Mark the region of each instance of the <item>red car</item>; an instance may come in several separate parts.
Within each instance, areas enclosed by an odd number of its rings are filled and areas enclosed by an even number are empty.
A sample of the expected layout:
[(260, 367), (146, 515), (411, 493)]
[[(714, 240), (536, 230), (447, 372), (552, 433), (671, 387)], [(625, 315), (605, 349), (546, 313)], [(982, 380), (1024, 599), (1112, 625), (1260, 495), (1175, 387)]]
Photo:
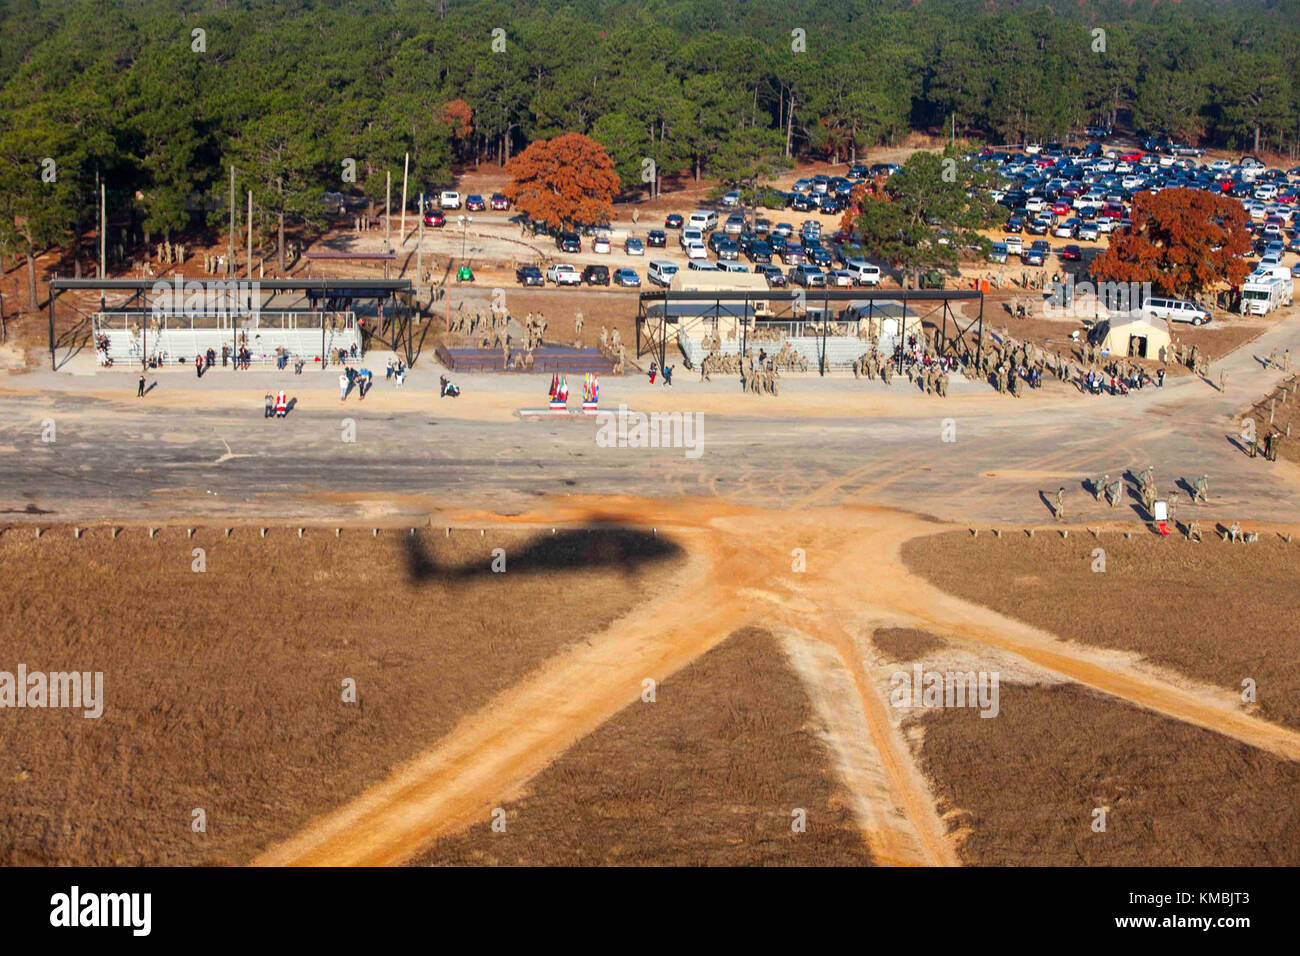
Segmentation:
[(1063, 261), (1081, 261), (1081, 251), (1078, 245), (1070, 244), (1063, 247), (1060, 254)]
[(490, 201), (490, 208), (494, 211), (508, 211), (509, 207), (509, 200), (504, 194), (496, 193), (491, 196)]
[(1071, 214), (1072, 210), (1071, 204), (1063, 201), (1057, 201), (1052, 208), (1052, 213), (1056, 216), (1067, 216)]
[(434, 210), (425, 214), (424, 219), (424, 225), (432, 227), (441, 227), (445, 225), (446, 220), (445, 215), (440, 211)]
[(1119, 158), (1120, 161), (1137, 163), (1142, 161), (1144, 154), (1140, 151), (1135, 151), (1122, 154)]
[(1107, 204), (1100, 210), (1100, 215), (1106, 218), (1119, 219), (1123, 218), (1124, 209), (1122, 205), (1116, 204)]

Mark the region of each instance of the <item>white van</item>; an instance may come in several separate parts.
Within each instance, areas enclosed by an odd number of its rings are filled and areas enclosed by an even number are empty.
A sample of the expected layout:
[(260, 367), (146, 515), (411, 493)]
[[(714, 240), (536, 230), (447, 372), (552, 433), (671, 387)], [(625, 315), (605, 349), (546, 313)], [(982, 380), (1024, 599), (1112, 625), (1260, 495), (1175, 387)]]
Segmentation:
[(649, 281), (662, 286), (668, 286), (673, 276), (679, 271), (679, 266), (669, 261), (661, 260), (652, 260), (648, 265), (647, 277)]
[(440, 192), (439, 204), (442, 209), (459, 209), (461, 206), (461, 199), (460, 195), (457, 191), (449, 190)]
[(706, 233), (716, 228), (718, 224), (718, 217), (716, 212), (705, 210), (698, 210), (690, 214), (686, 222), (685, 227), (699, 229), (702, 233)]
[(1188, 301), (1163, 297), (1152, 297), (1143, 302), (1140, 310), (1142, 314), (1165, 319), (1169, 321), (1185, 322), (1198, 326), (1210, 321), (1210, 315), (1203, 309)]
[(877, 266), (863, 260), (849, 260), (845, 266), (845, 270), (852, 275), (854, 283), (861, 286), (878, 286), (881, 281), (881, 269)]

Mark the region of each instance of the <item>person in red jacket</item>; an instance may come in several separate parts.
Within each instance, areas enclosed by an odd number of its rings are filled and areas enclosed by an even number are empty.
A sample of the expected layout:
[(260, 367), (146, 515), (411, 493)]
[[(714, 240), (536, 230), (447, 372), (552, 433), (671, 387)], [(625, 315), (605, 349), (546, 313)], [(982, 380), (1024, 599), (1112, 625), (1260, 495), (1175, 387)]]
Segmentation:
[(287, 413), (287, 399), (285, 391), (282, 388), (277, 394), (275, 400), (275, 409), (276, 417), (281, 418), (285, 417)]

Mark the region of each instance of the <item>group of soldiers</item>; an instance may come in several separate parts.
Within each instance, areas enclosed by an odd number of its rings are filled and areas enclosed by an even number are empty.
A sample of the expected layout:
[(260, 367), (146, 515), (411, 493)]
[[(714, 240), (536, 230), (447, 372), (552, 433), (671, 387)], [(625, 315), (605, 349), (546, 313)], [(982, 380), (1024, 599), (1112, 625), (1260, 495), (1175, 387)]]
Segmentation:
[[(626, 346), (622, 343), (620, 331), (616, 328), (610, 329), (602, 325), (599, 340), (599, 349), (607, 358), (611, 358), (614, 362), (612, 370), (613, 374), (624, 374), (626, 367)], [(581, 313), (575, 319), (575, 328), (580, 330), (580, 323)]]
[[(1122, 479), (1111, 480), (1109, 473), (1100, 477), (1091, 479), (1090, 484), (1095, 499), (1099, 502), (1104, 498), (1113, 509), (1121, 502), (1123, 489)], [(1154, 466), (1150, 465), (1138, 476), (1138, 493), (1144, 509), (1148, 515), (1154, 516), (1154, 506), (1159, 497), (1158, 487), (1154, 475)], [(1208, 475), (1204, 474), (1195, 481), (1189, 503), (1208, 502)], [(1166, 500), (1167, 508), (1167, 520), (1177, 525), (1178, 491), (1172, 491)], [(1202, 530), (1199, 521), (1191, 521), (1187, 527), (1187, 537), (1192, 540), (1201, 540)], [(1055, 510), (1058, 520), (1063, 519), (1063, 505), (1064, 487), (1057, 491)]]
[(869, 352), (865, 353), (853, 362), (853, 370), (855, 378), (864, 378), (871, 380), (878, 377), (887, 385), (891, 384), (894, 371), (894, 362), (881, 358), (874, 348)]
[(750, 394), (769, 394), (773, 396), (779, 395), (780, 379), (780, 373), (776, 366), (774, 358), (770, 357), (762, 362), (752, 354), (752, 350), (746, 350), (746, 363), (747, 369), (743, 376), (742, 383), (746, 392)]

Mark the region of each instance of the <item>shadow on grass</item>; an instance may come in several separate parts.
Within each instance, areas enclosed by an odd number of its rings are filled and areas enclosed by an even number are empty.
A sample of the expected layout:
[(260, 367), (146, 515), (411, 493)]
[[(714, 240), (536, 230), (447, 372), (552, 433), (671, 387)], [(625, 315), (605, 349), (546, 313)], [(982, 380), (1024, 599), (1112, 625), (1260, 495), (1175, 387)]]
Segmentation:
[[(680, 556), (683, 552), (680, 546), (664, 537), (634, 529), (597, 527), (540, 534), (518, 547), (504, 549), (505, 571), (509, 574), (547, 574), (613, 567), (629, 575), (646, 565)], [(408, 578), (413, 584), (428, 581), (463, 581), (494, 574), (492, 555), (472, 564), (456, 566), (440, 565), (420, 535), (410, 535), (404, 545)]]

